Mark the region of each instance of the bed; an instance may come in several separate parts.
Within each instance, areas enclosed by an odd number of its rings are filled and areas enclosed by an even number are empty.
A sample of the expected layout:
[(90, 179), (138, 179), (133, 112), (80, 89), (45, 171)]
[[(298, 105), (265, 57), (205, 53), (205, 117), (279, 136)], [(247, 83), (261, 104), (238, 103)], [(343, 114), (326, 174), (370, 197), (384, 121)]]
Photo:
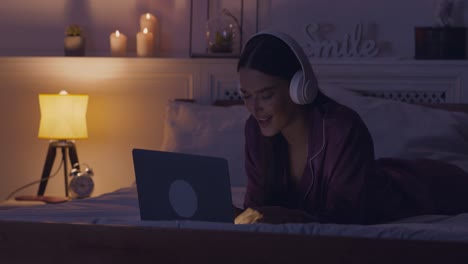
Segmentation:
[[(26, 206), (0, 211), (0, 263), (141, 263), (339, 263), (466, 263), (468, 259), (468, 213), (451, 216), (441, 215), (422, 215), (389, 223), (365, 226), (310, 223), (273, 225), (268, 224), (240, 225), (191, 221), (140, 221), (135, 183), (96, 197), (59, 204), (45, 204)], [(345, 87), (335, 84), (325, 84), (320, 87), (327, 95), (357, 111), (368, 126), (374, 140), (376, 157), (395, 156), (405, 158), (429, 157), (453, 163), (468, 171), (468, 104), (415, 104), (381, 98), (358, 89)], [(243, 170), (243, 126), (248, 114), (243, 106), (236, 104), (234, 97), (232, 101), (224, 101), (214, 105), (174, 100), (167, 103), (164, 127), (164, 137), (160, 150), (221, 156), (229, 160), (233, 200), (236, 206), (242, 207), (246, 179)]]

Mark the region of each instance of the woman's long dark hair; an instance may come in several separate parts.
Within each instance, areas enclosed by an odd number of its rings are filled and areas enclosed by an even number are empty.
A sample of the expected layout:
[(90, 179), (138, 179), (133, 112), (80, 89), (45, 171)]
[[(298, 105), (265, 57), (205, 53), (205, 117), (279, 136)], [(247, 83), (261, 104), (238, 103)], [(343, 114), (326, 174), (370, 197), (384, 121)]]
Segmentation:
[[(249, 40), (242, 53), (237, 66), (238, 71), (242, 68), (247, 68), (259, 71), (265, 74), (281, 78), (290, 81), (296, 72), (302, 69), (299, 61), (294, 53), (288, 45), (282, 40), (272, 35), (264, 34), (260, 34)], [(289, 154), (287, 142), (280, 133), (271, 137), (262, 137), (262, 144), (261, 142), (263, 157), (263, 170), (266, 174), (265, 181), (266, 191), (266, 195), (265, 199), (266, 205), (285, 205), (286, 201), (281, 200), (287, 190), (289, 179), (284, 175), (289, 175)]]
[(272, 76), (279, 77), (284, 79), (290, 81), (297, 71), (301, 70), (301, 66), (299, 61), (290, 47), (281, 39), (275, 36), (267, 34), (260, 34), (249, 40), (242, 53), (238, 62), (237, 68), (238, 72), (242, 68), (250, 68)]

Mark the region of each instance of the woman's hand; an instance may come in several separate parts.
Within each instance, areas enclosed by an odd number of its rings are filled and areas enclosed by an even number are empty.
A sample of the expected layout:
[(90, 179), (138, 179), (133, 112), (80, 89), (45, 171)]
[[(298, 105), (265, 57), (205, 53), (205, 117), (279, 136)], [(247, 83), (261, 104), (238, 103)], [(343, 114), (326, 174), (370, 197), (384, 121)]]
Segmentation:
[(241, 224), (264, 223), (278, 224), (289, 223), (300, 223), (311, 222), (316, 221), (316, 218), (300, 210), (290, 209), (284, 207), (274, 206), (267, 206), (265, 207), (249, 208), (240, 214), (235, 218), (235, 224)]

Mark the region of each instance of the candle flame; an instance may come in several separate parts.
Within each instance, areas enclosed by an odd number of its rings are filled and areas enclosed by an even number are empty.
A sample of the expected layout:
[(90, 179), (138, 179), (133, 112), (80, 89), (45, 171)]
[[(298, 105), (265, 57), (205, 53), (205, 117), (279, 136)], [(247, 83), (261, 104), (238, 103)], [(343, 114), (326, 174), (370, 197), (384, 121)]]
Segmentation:
[(144, 34), (147, 34), (148, 33), (148, 29), (145, 27), (143, 31)]
[(117, 29), (115, 35), (116, 33), (116, 37), (119, 37), (120, 35), (120, 33)]

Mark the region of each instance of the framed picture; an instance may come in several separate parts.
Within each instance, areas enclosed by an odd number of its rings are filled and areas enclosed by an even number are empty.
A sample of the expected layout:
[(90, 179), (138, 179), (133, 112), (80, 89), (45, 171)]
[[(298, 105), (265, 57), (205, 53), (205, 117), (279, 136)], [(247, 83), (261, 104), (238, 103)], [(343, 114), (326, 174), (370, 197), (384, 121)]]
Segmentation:
[(190, 43), (189, 48), (190, 57), (195, 58), (235, 58), (239, 57), (242, 47), (247, 37), (258, 31), (258, 0), (196, 0), (198, 1), (190, 0), (190, 22), (189, 39)]

